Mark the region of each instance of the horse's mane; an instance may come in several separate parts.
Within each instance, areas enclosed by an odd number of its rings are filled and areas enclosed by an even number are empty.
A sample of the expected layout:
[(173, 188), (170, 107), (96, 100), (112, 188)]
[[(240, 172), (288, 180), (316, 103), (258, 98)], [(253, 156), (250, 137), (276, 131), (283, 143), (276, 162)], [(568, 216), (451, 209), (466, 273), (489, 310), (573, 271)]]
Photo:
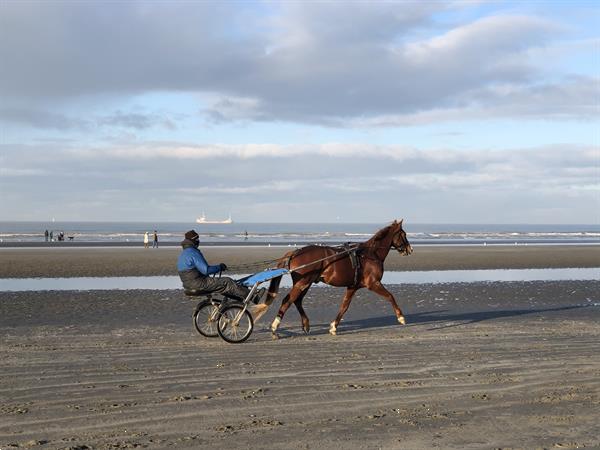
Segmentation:
[(390, 224), (376, 232), (370, 239), (363, 243), (365, 244), (363, 245), (370, 246), (376, 243), (384, 238), (388, 234), (391, 227), (397, 223), (398, 222), (393, 222), (395, 223)]

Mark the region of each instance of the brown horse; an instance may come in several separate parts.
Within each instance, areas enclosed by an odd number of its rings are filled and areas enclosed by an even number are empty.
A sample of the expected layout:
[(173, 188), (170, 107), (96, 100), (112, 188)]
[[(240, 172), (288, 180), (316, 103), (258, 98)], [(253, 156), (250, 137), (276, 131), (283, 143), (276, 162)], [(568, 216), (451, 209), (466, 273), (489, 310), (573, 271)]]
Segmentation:
[[(402, 219), (380, 230), (369, 240), (352, 247), (356, 257), (351, 257), (349, 248), (310, 245), (286, 254), (278, 266), (290, 268), (293, 285), (290, 291), (283, 300), (277, 316), (271, 324), (271, 330), (274, 336), (285, 312), (294, 303), (300, 313), (304, 332), (309, 333), (309, 320), (302, 306), (302, 300), (314, 282), (323, 282), (332, 286), (348, 288), (336, 318), (330, 325), (329, 332), (334, 335), (343, 316), (347, 310), (356, 291), (364, 287), (382, 296), (389, 301), (400, 324), (405, 325), (404, 316), (394, 297), (381, 283), (384, 270), (383, 263), (391, 248), (395, 248), (401, 255), (411, 255), (412, 248), (402, 227)], [(271, 280), (266, 304), (270, 305), (276, 297), (281, 279), (280, 277)]]

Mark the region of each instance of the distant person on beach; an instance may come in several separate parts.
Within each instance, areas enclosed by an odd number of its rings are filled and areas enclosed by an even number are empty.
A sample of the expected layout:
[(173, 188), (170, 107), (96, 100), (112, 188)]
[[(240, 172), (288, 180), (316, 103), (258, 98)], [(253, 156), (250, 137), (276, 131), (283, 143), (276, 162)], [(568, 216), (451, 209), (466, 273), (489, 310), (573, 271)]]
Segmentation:
[[(209, 275), (218, 273), (227, 270), (227, 266), (223, 263), (216, 265), (209, 265), (201, 252), (198, 248), (199, 244), (199, 236), (195, 230), (191, 230), (185, 233), (185, 238), (181, 243), (183, 250), (178, 258), (177, 269), (185, 290), (197, 290), (206, 293), (219, 293), (236, 297), (240, 299), (245, 299), (249, 293), (249, 288), (238, 284), (232, 278), (226, 277), (210, 277)], [(264, 292), (264, 290), (257, 295), (258, 300)]]
[(44, 235), (45, 237), (45, 241), (48, 242), (49, 238), (49, 232), (46, 228)]
[(154, 230), (153, 237), (153, 248), (158, 248), (158, 235), (156, 230)]
[(147, 231), (146, 233), (145, 231), (143, 240), (144, 244), (144, 248), (149, 248), (149, 236)]
[(49, 233), (50, 242), (51, 241), (53, 241), (53, 233), (52, 229)]

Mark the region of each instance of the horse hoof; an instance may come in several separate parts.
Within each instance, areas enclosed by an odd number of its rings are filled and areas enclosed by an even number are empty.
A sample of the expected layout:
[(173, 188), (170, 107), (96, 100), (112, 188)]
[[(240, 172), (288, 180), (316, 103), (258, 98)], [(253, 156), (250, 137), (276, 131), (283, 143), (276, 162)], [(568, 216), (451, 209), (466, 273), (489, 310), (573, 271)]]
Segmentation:
[(404, 316), (400, 316), (398, 317), (398, 321), (401, 325), (405, 325), (406, 323)]
[(304, 326), (302, 327), (305, 334), (309, 334), (310, 332), (310, 327), (307, 323), (306, 325), (302, 325)]

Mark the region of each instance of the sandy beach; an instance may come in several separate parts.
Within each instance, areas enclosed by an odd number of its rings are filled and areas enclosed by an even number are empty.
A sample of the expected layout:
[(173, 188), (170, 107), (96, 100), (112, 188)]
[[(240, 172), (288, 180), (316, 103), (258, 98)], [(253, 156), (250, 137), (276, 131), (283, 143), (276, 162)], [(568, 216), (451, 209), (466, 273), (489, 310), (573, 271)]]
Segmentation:
[[(75, 449), (154, 448), (410, 448), (587, 448), (600, 446), (598, 414), (600, 407), (600, 280), (584, 281), (456, 283), (388, 286), (406, 315), (408, 326), (398, 326), (388, 303), (366, 290), (359, 291), (335, 337), (327, 334), (327, 326), (336, 313), (344, 290), (315, 286), (303, 301), (311, 323), (311, 335), (302, 334), (297, 311), (290, 309), (281, 326), (280, 339), (274, 340), (267, 328), (280, 302), (257, 324), (251, 338), (244, 344), (232, 345), (196, 334), (190, 319), (195, 304), (178, 291), (72, 291), (0, 293), (0, 356), (3, 362), (0, 383), (0, 447)], [(172, 275), (177, 249), (67, 249), (1, 249), (0, 277), (124, 275)], [(412, 257), (389, 256), (386, 269), (405, 270), (599, 266), (599, 246), (537, 247), (418, 247)], [(205, 251), (209, 260), (222, 260), (231, 265), (279, 257), (286, 248), (210, 248)]]
[[(168, 247), (156, 249), (132, 248), (0, 248), (0, 278), (58, 277), (176, 275), (176, 261), (181, 249), (174, 247)], [(600, 245), (552, 246), (463, 246), (454, 245), (450, 246), (418, 246), (410, 257), (403, 257), (392, 250), (385, 261), (385, 270), (419, 271), (424, 270), (553, 268), (576, 267), (600, 267)], [(295, 247), (200, 247), (209, 263), (225, 262), (231, 269), (231, 273), (249, 272), (247, 268), (235, 267), (249, 263), (264, 262), (256, 267), (266, 268)]]

